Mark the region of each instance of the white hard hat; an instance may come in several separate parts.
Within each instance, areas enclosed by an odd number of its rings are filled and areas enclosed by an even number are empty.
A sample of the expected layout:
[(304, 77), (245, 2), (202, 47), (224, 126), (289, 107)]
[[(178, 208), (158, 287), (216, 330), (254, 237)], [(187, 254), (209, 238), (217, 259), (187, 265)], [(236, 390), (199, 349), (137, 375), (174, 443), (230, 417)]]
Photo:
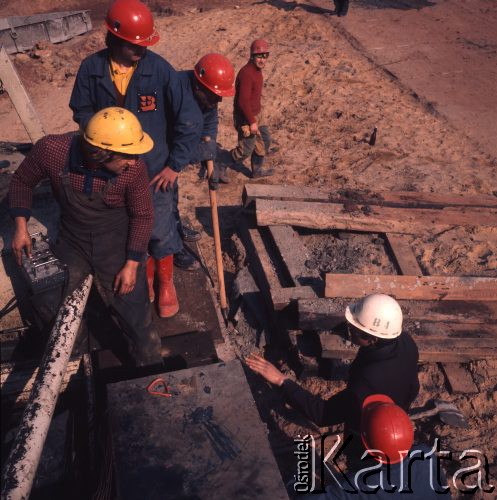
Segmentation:
[(373, 294), (365, 297), (359, 301), (348, 305), (345, 312), (345, 316), (348, 322), (364, 332), (383, 339), (392, 339), (397, 337), (401, 334), (403, 314), (399, 304), (394, 298), (384, 294)]

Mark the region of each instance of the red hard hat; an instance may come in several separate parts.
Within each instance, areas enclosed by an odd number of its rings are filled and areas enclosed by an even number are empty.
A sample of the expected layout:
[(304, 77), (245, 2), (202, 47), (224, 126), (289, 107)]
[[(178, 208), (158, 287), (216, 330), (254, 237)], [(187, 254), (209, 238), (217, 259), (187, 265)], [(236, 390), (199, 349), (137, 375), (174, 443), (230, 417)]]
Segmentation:
[(136, 45), (145, 46), (149, 46), (153, 45), (159, 41), (159, 35), (155, 28), (152, 14), (146, 5), (137, 0), (116, 0), (109, 8), (105, 21), (106, 26), (109, 31), (118, 37)]
[(405, 411), (394, 403), (388, 396), (381, 394), (376, 394), (367, 397), (364, 401), (362, 407), (361, 430), (361, 435), (364, 446), (375, 459), (382, 463), (387, 463), (394, 464), (402, 461), (409, 451), (413, 443), (414, 435), (414, 429), (411, 420)]
[(261, 39), (256, 39), (258, 40), (253, 41), (250, 48), (250, 53), (251, 55), (264, 53), (268, 53), (269, 51), (269, 45), (265, 40)]
[(235, 92), (234, 84), (235, 76), (235, 71), (229, 60), (223, 55), (216, 53), (209, 53), (201, 58), (194, 67), (194, 73), (198, 81), (215, 94), (222, 97), (229, 97), (234, 96)]

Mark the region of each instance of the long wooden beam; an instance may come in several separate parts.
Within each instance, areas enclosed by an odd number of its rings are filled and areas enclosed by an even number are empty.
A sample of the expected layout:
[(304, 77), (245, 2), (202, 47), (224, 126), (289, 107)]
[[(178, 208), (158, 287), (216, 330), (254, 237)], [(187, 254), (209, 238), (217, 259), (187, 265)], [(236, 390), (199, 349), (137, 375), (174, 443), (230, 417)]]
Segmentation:
[[(428, 342), (415, 338), (418, 349), (421, 362), (468, 362), (477, 359), (497, 358), (497, 345), (491, 348), (480, 348), (476, 342), (473, 347), (457, 349), (451, 341), (441, 342), (438, 340), (435, 342)], [(322, 350), (322, 357), (326, 358), (343, 359), (354, 359), (357, 353), (358, 348), (335, 335), (330, 334), (320, 335)]]
[(392, 296), (397, 299), (418, 300), (455, 300), (478, 301), (497, 301), (497, 278), (440, 276), (413, 276), (381, 275), (337, 274), (326, 274), (325, 297), (338, 297), (359, 298), (372, 293), (384, 293)]
[(293, 201), (327, 202), (342, 203), (346, 201), (353, 201), (362, 204), (389, 206), (398, 206), (416, 208), (437, 208), (467, 206), (482, 207), (497, 207), (497, 197), (492, 195), (480, 194), (415, 192), (380, 192), (376, 193), (356, 190), (332, 191), (312, 187), (277, 185), (253, 184), (245, 184), (242, 199), (246, 207), (257, 199), (267, 199)]
[[(444, 322), (452, 325), (452, 329), (457, 325), (476, 325), (495, 325), (497, 321), (497, 302), (433, 301), (405, 301), (399, 300), (405, 320), (432, 322)], [(305, 330), (331, 330), (344, 321), (344, 311), (349, 299), (319, 298), (317, 299), (298, 299), (299, 328)]]
[(431, 209), (396, 208), (364, 205), (348, 205), (331, 203), (309, 202), (299, 202), (256, 199), (256, 214), (258, 226), (281, 225), (289, 225), (323, 230), (328, 229), (336, 229), (375, 232), (414, 234), (424, 234), (431, 229), (444, 230), (457, 226), (494, 226), (497, 219), (497, 210), (476, 208), (435, 210)]

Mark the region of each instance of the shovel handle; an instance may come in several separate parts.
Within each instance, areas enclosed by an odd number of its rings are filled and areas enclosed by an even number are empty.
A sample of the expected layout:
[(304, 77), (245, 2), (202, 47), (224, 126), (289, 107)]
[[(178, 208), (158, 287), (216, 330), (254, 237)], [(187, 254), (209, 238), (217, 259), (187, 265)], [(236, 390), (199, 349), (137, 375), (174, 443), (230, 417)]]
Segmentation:
[(439, 413), (439, 412), (438, 408), (434, 408), (432, 409), (409, 414), (410, 419), (412, 420), (416, 420), (424, 418), (433, 416)]
[[(217, 204), (217, 198), (216, 191), (210, 189), (209, 192), (210, 200), (213, 231), (215, 252), (217, 273), (219, 285), (219, 291), (221, 310), (226, 312), (227, 308), (227, 304), (222, 256), (221, 248), (220, 231)], [(207, 160), (207, 172), (208, 180), (210, 181), (214, 172), (214, 164), (213, 160)]]

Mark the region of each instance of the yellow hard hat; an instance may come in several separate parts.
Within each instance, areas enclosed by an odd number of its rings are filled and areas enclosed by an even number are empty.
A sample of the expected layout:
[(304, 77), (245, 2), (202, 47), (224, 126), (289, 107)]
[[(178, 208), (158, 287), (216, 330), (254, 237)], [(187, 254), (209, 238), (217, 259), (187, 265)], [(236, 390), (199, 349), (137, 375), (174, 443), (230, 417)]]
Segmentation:
[(99, 111), (91, 118), (86, 127), (84, 134), (84, 139), (94, 146), (104, 149), (127, 154), (142, 154), (152, 150), (154, 143), (150, 136), (144, 132), (139, 121), (133, 113), (121, 107), (109, 107)]

